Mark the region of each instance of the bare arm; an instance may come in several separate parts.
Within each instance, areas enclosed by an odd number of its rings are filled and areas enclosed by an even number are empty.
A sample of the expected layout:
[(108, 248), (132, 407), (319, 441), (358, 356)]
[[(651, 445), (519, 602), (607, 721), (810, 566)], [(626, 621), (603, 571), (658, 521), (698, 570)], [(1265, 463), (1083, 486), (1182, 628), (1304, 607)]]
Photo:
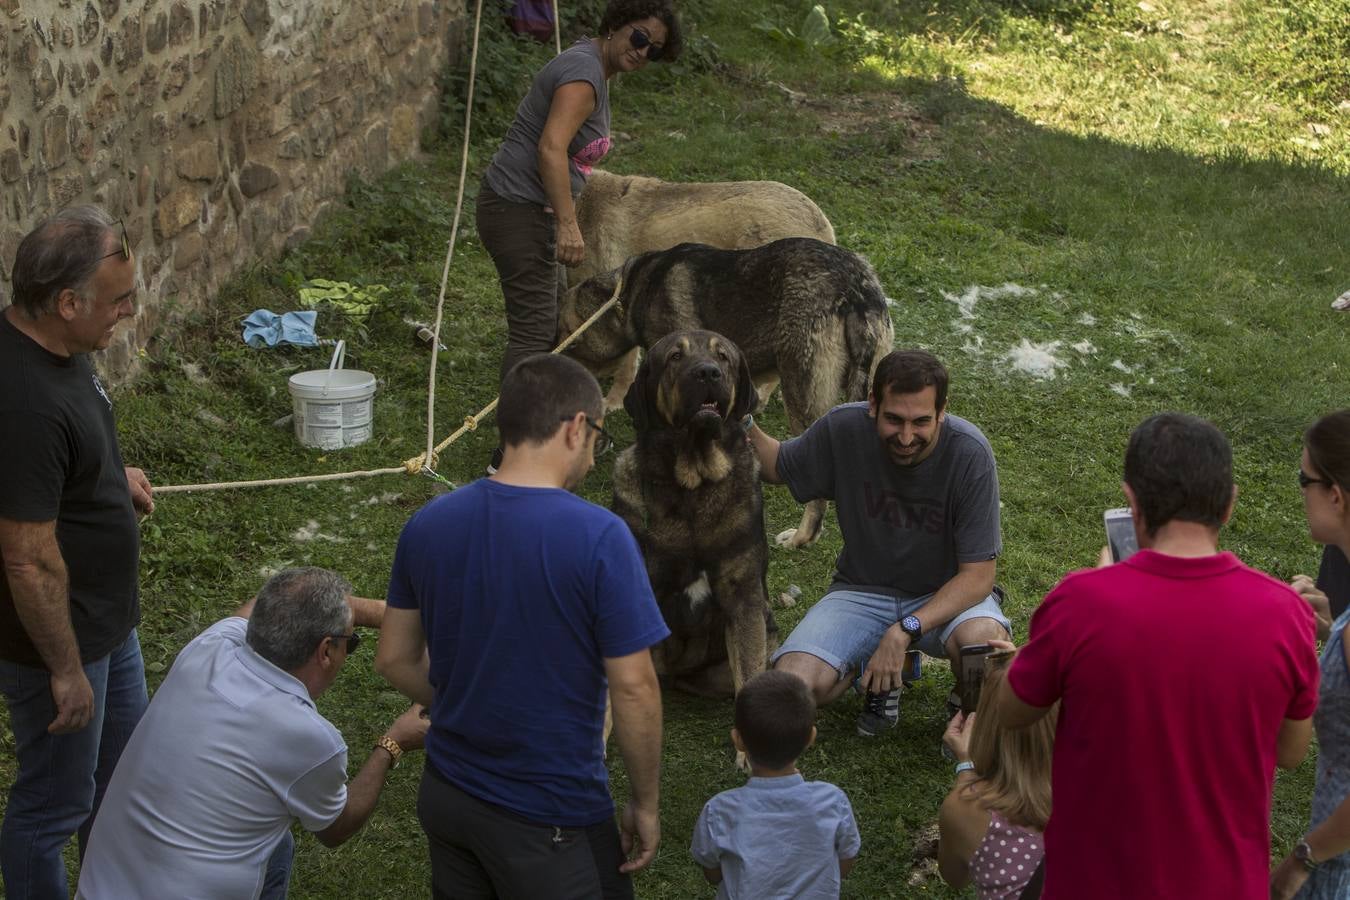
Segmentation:
[[(373, 812), (383, 789), (386, 775), (393, 765), (391, 752), (377, 745), (356, 776), (348, 785), (347, 802), (342, 812), (333, 823), (321, 831), (315, 832), (316, 838), (327, 847), (332, 848), (342, 844), (362, 827)], [(428, 724), (423, 708), (416, 704), (394, 721), (386, 733), (405, 751), (421, 749)]]
[(857, 857), (854, 857), (846, 859), (839, 859), (839, 865), (841, 878), (847, 877), (854, 867), (857, 861)]
[(1277, 738), (1277, 765), (1281, 768), (1288, 770), (1296, 768), (1305, 757), (1311, 741), (1313, 730), (1311, 717), (1303, 720), (1284, 719)]
[(429, 680), (429, 662), (420, 612), (416, 610), (392, 608), (385, 611), (374, 664), (376, 672), (386, 679), (393, 687), (415, 702), (428, 706), (432, 705), (434, 692)]
[(973, 772), (967, 771), (959, 774), (954, 785), (941, 806), (939, 817), (938, 867), (940, 875), (947, 884), (957, 889), (964, 888), (970, 881), (969, 863), (988, 829), (990, 817), (972, 798), (963, 795), (964, 789), (978, 779)]
[[(989, 595), (993, 588), (996, 570), (996, 560), (958, 564), (958, 570), (917, 613), (923, 633), (939, 628)], [(896, 623), (885, 632), (876, 650), (871, 657), (862, 676), (862, 684), (868, 691), (885, 692), (898, 687), (905, 653), (910, 649), (910, 636)]]
[(777, 459), (781, 442), (763, 432), (756, 423), (752, 425), (748, 433), (749, 442), (760, 464), (760, 477), (763, 482), (781, 485), (782, 481), (777, 472)]
[(568, 147), (586, 119), (594, 112), (596, 105), (595, 91), (588, 82), (571, 82), (559, 86), (554, 92), (550, 105), (549, 113), (538, 144), (537, 164), (543, 188), (555, 215), (558, 229), (557, 260), (571, 267), (584, 261), (585, 248), (579, 227), (571, 191)]
[(1017, 729), (1027, 727), (1039, 721), (1053, 706), (1039, 707), (1030, 705), (1021, 700), (1012, 689), (1008, 678), (1003, 678), (998, 682), (995, 703), (998, 715), (1006, 727)]
[(631, 798), (621, 817), (621, 836), (625, 855), (637, 853), (621, 866), (621, 871), (630, 872), (643, 868), (654, 859), (660, 836), (658, 809), (662, 728), (662, 710), (659, 686), (649, 650), (645, 649), (626, 656), (604, 659), (613, 710), (615, 735), (630, 783)]
[(701, 867), (706, 881), (712, 885), (719, 885), (723, 879), (723, 874), (720, 866), (715, 868)]
[[(353, 611), (353, 621), (354, 627), (360, 627), (381, 628), (385, 607), (385, 601), (351, 596), (347, 599)], [(253, 610), (256, 597), (248, 600), (233, 613), (234, 617), (249, 619)]]
[(47, 730), (54, 734), (78, 731), (87, 725), (93, 714), (94, 701), (92, 689), (84, 672), (70, 617), (68, 573), (56, 538), (56, 521), (33, 523), (0, 518), (0, 553), (17, 614), (25, 632), (51, 673), (51, 690), (57, 714)]

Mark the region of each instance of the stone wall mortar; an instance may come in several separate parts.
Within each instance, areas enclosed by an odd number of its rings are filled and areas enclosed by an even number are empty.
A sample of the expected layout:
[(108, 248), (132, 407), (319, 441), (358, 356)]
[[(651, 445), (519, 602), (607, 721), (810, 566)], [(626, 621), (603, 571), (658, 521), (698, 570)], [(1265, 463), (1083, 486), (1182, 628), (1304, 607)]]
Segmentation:
[(191, 309), (209, 301), (223, 281), (248, 259), (271, 257), (305, 237), (316, 216), (342, 192), (349, 172), (373, 176), (417, 153), (422, 129), (433, 123), (439, 103), (439, 72), (457, 51), (465, 21), (465, 0), (139, 0), (0, 0), (0, 289), (5, 305), (17, 242), (37, 222), (66, 205), (95, 202), (123, 221), (136, 254), (142, 312), (133, 328), (123, 327), (99, 364), (114, 379), (134, 372), (139, 351), (164, 321), (167, 309)]

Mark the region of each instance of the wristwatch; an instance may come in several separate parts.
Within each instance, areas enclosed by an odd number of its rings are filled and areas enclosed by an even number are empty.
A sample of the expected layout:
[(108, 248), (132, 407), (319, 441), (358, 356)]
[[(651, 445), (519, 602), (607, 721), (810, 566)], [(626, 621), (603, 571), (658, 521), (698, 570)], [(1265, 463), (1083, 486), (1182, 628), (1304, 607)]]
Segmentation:
[(1301, 840), (1295, 846), (1292, 853), (1293, 858), (1299, 862), (1309, 871), (1314, 871), (1319, 867), (1320, 862), (1314, 859), (1311, 847), (1306, 840)]
[(910, 638), (912, 643), (917, 642), (922, 635), (922, 627), (919, 619), (913, 615), (907, 615), (900, 620), (899, 624), (901, 628)]
[(400, 745), (392, 738), (387, 735), (383, 735), (377, 741), (375, 746), (383, 749), (390, 754), (392, 760), (390, 768), (392, 769), (397, 767), (404, 752)]

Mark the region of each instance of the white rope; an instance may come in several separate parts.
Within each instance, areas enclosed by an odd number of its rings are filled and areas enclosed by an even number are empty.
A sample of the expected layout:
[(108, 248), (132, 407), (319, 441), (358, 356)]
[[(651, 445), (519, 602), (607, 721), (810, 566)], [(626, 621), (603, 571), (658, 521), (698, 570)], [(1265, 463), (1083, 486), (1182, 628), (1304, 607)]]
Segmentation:
[(552, 4), (554, 24), (555, 50), (557, 54), (561, 54), (562, 50), (561, 46), (560, 29), (560, 20), (557, 0), (552, 0)]

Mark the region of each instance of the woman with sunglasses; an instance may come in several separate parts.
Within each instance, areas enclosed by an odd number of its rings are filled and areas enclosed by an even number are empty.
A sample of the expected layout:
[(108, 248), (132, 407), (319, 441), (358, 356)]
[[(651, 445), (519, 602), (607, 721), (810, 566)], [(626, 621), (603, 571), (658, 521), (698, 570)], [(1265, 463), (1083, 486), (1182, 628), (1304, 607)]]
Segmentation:
[[(1320, 900), (1350, 896), (1350, 639), (1350, 610), (1329, 622), (1327, 597), (1296, 580), (1294, 586), (1308, 599), (1318, 617), (1318, 636), (1325, 641), (1321, 656), (1321, 685), (1314, 723), (1319, 745), (1310, 829), (1272, 875), (1271, 896), (1283, 900), (1296, 896), (1302, 900)], [(1300, 465), (1299, 478), (1310, 535), (1315, 542), (1335, 546), (1350, 556), (1350, 408), (1321, 417), (1307, 432)]]
[(976, 711), (968, 716), (958, 712), (942, 737), (956, 758), (956, 781), (942, 805), (939, 817), (939, 871), (944, 881), (958, 889), (973, 883), (980, 900), (1011, 900), (1039, 895), (1039, 887), (1027, 887), (1038, 871), (1044, 853), (1042, 833), (1051, 811), (1051, 764), (1057, 716), (1057, 707), (1028, 728), (1008, 729), (1000, 719), (996, 699), (1014, 650), (1012, 643), (996, 641), (999, 652), (986, 657), (986, 673)]
[[(579, 40), (541, 69), (517, 109), (515, 118), (483, 177), (476, 205), (477, 230), (497, 269), (505, 301), (509, 341), (501, 365), (501, 377), (524, 356), (552, 350), (557, 330), (558, 294), (562, 273), (557, 264), (576, 266), (585, 258), (585, 242), (578, 225), (575, 202), (590, 171), (611, 148), (609, 82), (616, 73), (638, 71), (652, 61), (674, 61), (682, 48), (681, 28), (670, 0), (611, 0), (602, 16), (599, 36)], [(487, 470), (492, 474), (501, 457), (498, 447)]]

